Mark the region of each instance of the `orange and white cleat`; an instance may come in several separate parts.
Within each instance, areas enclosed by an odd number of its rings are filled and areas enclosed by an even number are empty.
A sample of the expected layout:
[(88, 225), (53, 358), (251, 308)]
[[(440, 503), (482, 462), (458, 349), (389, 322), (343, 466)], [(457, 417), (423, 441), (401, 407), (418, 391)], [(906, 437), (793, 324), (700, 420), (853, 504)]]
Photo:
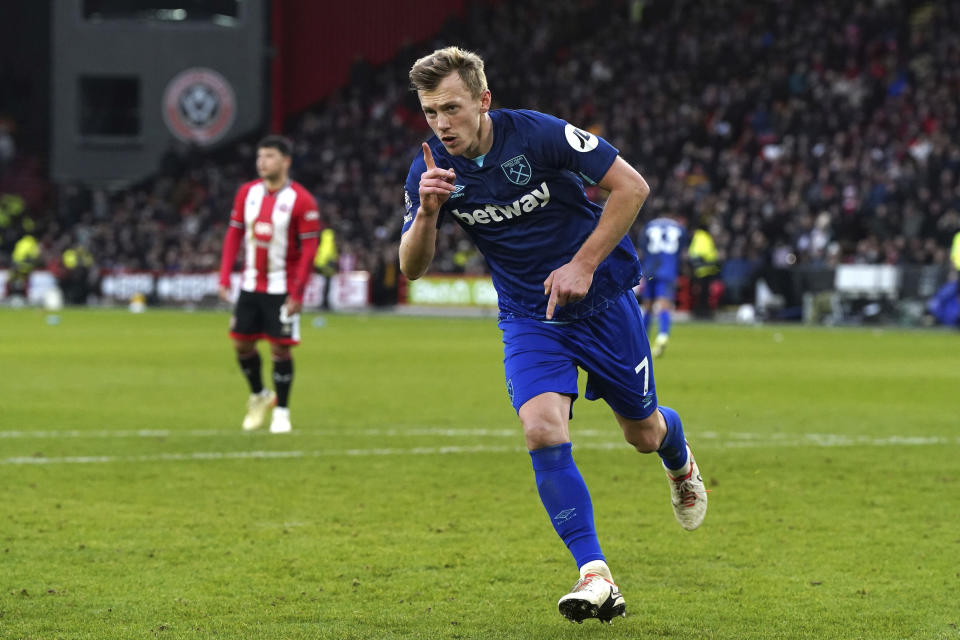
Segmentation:
[(573, 587), (570, 592), (562, 597), (558, 603), (559, 612), (566, 618), (574, 622), (581, 623), (587, 619), (594, 618), (609, 624), (614, 617), (625, 617), (625, 601), (615, 583), (610, 579), (598, 573), (587, 571)]
[(697, 464), (688, 445), (687, 447), (688, 457), (691, 464), (688, 473), (682, 476), (674, 477), (666, 468), (671, 495), (671, 501), (676, 519), (685, 530), (695, 530), (701, 525), (705, 517), (707, 509), (707, 493)]

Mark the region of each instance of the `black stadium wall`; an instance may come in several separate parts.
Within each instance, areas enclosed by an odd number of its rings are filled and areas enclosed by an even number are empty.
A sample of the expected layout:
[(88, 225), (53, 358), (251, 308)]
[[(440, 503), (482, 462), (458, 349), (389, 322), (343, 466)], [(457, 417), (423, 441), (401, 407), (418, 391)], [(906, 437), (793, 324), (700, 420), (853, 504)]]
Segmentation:
[(55, 181), (121, 187), (154, 174), (168, 150), (189, 144), (211, 149), (256, 132), (281, 131), (284, 120), (321, 99), (346, 82), (356, 61), (377, 65), (393, 57), (401, 48), (430, 38), (452, 15), (462, 15), (469, 0), (454, 0), (428, 8), (412, 1), (370, 0), (361, 4), (307, 0), (58, 0), (50, 6), (50, 176)]

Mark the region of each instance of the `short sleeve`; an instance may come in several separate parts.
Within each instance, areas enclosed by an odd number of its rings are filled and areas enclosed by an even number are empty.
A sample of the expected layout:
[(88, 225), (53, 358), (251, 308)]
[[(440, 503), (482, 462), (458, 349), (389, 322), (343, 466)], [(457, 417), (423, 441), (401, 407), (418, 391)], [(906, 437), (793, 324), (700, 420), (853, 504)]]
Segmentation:
[(521, 116), (532, 120), (531, 126), (527, 127), (528, 144), (539, 156), (548, 165), (573, 172), (590, 184), (596, 184), (603, 178), (618, 156), (618, 150), (602, 138), (553, 116), (536, 112), (520, 111)]

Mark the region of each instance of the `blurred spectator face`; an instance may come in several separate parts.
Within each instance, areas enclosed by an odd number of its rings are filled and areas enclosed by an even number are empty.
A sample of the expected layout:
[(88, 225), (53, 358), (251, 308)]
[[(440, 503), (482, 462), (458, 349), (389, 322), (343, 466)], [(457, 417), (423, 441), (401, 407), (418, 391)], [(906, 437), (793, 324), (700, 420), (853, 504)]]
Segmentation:
[(455, 71), (442, 80), (435, 90), (418, 91), (419, 99), (428, 124), (451, 155), (461, 155), (471, 158), (481, 155), (481, 127), (484, 116), (489, 109), (491, 94), (488, 89), (475, 98)]
[(272, 182), (285, 181), (287, 173), (289, 169), (291, 161), (289, 157), (283, 155), (278, 149), (268, 147), (258, 148), (257, 155), (256, 166), (259, 177), (268, 182)]

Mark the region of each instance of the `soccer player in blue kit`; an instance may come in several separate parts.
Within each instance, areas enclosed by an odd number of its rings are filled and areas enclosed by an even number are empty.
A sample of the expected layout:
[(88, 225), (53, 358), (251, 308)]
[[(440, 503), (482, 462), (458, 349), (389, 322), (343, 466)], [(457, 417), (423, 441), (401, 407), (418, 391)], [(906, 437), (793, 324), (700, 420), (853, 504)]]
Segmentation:
[[(401, 269), (412, 280), (424, 275), (433, 259), (440, 218), (451, 217), (464, 229), (487, 260), (499, 299), (499, 326), (502, 330), (507, 391), (521, 421), (539, 494), (551, 522), (577, 562), (581, 579), (558, 602), (559, 613), (576, 623), (592, 617), (607, 622), (625, 611), (625, 603), (606, 563), (596, 534), (590, 495), (572, 457), (569, 429), (572, 404), (577, 395), (577, 366), (588, 372), (587, 399), (603, 398), (612, 409), (627, 442), (642, 453), (657, 452), (666, 470), (675, 517), (686, 530), (698, 528), (708, 507), (706, 492), (676, 412), (657, 403), (650, 353), (638, 303), (631, 290), (642, 274), (636, 250), (625, 236), (650, 190), (644, 180), (606, 141), (557, 118), (529, 110), (491, 110), (483, 60), (474, 53), (448, 46), (416, 61), (408, 75), (433, 134), (413, 162), (405, 186), (406, 208), (399, 251)], [(583, 182), (598, 184), (610, 194), (603, 209), (586, 199)]]
[(674, 216), (664, 216), (653, 219), (645, 225), (643, 232), (643, 273), (647, 278), (642, 292), (645, 327), (648, 331), (651, 323), (651, 314), (656, 312), (658, 332), (653, 344), (652, 355), (657, 358), (662, 355), (668, 343), (674, 305), (676, 281), (680, 270), (680, 263), (683, 251), (689, 243), (689, 238), (683, 225)]

